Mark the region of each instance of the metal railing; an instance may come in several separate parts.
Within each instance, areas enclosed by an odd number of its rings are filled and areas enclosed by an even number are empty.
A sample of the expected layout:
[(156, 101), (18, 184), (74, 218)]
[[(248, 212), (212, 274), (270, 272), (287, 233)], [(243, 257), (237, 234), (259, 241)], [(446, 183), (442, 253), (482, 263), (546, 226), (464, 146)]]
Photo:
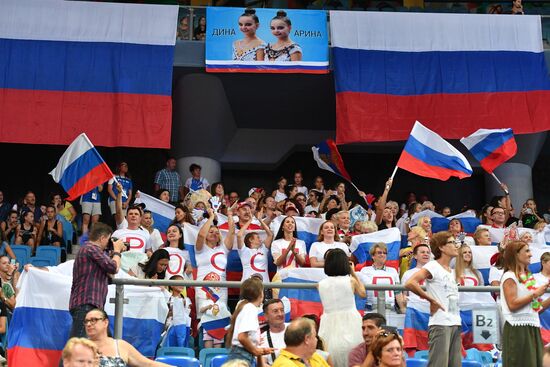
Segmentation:
[[(205, 281), (183, 280), (163, 280), (141, 279), (118, 278), (111, 281), (116, 287), (115, 298), (109, 301), (114, 302), (115, 306), (114, 334), (114, 338), (118, 339), (122, 338), (123, 322), (123, 312), (124, 304), (130, 301), (124, 299), (124, 285), (151, 286), (175, 286), (198, 287), (207, 286), (212, 287), (235, 288), (240, 288), (242, 282), (238, 281)], [(286, 283), (270, 282), (264, 284), (264, 288), (293, 289), (317, 289), (317, 283)], [(500, 288), (496, 286), (460, 286), (458, 292), (500, 292)], [(388, 291), (386, 290), (399, 291), (408, 291), (403, 285), (367, 285), (365, 290)], [(385, 292), (379, 292), (377, 299), (377, 312), (386, 316), (385, 297)]]

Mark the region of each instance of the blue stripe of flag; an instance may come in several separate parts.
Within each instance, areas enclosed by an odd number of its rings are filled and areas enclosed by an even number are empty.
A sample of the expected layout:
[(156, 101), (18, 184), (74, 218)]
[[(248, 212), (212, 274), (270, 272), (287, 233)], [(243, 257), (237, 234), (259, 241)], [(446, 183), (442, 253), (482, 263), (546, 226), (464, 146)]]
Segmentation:
[(512, 129), (509, 129), (504, 132), (497, 132), (489, 134), (482, 140), (475, 145), (469, 150), (475, 158), (479, 161), (481, 161), (507, 142), (509, 140), (514, 138), (513, 131)]
[[(512, 51), (450, 51), (406, 52), (352, 49), (332, 47), (336, 85), (336, 92), (361, 92), (377, 94), (386, 94), (403, 96), (447, 93), (451, 94), (550, 90), (550, 83), (543, 53)], [(514, 72), (509, 71), (513, 65)]]
[(449, 156), (433, 149), (423, 144), (411, 135), (406, 144), (404, 150), (408, 152), (412, 156), (432, 166), (445, 168), (466, 173), (470, 175), (472, 174), (472, 170), (467, 168), (462, 160), (455, 156)]
[(11, 39), (0, 39), (0, 71), (0, 89), (12, 89), (79, 92), (148, 94), (170, 96), (173, 64), (174, 46), (119, 43), (93, 42), (51, 41)]
[[(360, 264), (366, 261), (371, 261), (372, 259), (369, 252), (371, 246), (378, 242), (365, 242), (358, 245), (357, 249), (353, 253), (357, 259)], [(401, 247), (401, 241), (393, 241), (395, 242), (387, 243), (386, 245), (388, 249), (387, 260), (399, 260), (399, 251)]]

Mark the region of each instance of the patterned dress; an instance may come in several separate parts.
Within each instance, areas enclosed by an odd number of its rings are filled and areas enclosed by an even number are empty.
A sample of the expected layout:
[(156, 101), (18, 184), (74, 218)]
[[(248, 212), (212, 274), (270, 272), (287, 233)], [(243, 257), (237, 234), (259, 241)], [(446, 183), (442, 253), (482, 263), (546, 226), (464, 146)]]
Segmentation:
[(281, 49), (273, 49), (273, 45), (267, 44), (265, 51), (266, 57), (266, 61), (291, 61), (291, 55), (298, 52), (303, 53), (301, 48), (297, 43), (293, 43)]
[(233, 45), (233, 54), (232, 59), (238, 61), (257, 61), (257, 51), (262, 50), (266, 48), (266, 43), (260, 40), (260, 44), (255, 47), (247, 49), (243, 49), (242, 47), (237, 47), (241, 45), (242, 41), (236, 41)]

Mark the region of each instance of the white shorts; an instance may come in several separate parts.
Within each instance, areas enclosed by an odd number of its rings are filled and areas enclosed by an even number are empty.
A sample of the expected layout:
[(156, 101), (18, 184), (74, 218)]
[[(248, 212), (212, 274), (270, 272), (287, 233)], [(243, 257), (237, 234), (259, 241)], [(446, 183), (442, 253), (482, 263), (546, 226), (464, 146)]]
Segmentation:
[[(115, 205), (116, 203), (117, 202), (113, 201), (109, 203), (109, 207), (112, 215), (114, 216), (116, 213), (116, 209)], [(126, 216), (126, 209), (123, 208), (122, 211), (123, 211), (123, 215)]]
[(82, 214), (88, 214), (92, 216), (96, 215), (100, 215), (102, 214), (101, 207), (101, 203), (99, 202), (82, 202), (81, 205), (82, 210)]

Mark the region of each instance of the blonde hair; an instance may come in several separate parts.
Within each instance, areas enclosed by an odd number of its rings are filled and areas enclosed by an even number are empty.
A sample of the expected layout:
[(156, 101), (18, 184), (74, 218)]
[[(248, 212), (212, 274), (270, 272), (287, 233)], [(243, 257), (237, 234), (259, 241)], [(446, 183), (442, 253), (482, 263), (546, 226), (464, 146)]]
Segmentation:
[(419, 226), (415, 226), (410, 229), (409, 233), (411, 233), (411, 232), (418, 235), (418, 237), (420, 237), (422, 241), (428, 236), (427, 232), (421, 227)]
[(324, 235), (322, 232), (325, 225), (329, 223), (333, 225), (334, 227), (334, 241), (336, 242), (340, 241), (340, 238), (337, 231), (337, 226), (331, 221), (324, 221), (319, 228), (319, 232), (317, 240), (317, 242), (324, 242)]
[(463, 276), (465, 269), (469, 269), (472, 274), (477, 278), (478, 284), (482, 285), (482, 280), (480, 279), (478, 271), (473, 266), (473, 254), (472, 259), (468, 264), (464, 261), (463, 257), (463, 253), (464, 249), (468, 248), (471, 250), (470, 245), (464, 244), (460, 246), (458, 251), (458, 255), (456, 259), (455, 272), (455, 278), (458, 283)]
[(380, 249), (387, 252), (387, 246), (386, 244), (382, 242), (378, 242), (378, 243), (373, 244), (369, 250), (371, 257), (374, 256), (375, 251), (378, 249)]
[(539, 221), (536, 223), (535, 224), (533, 228), (535, 230), (539, 230), (544, 229), (547, 224), (545, 221)]
[(365, 233), (369, 233), (378, 231), (378, 227), (376, 223), (373, 221), (363, 221), (361, 224), (361, 232)]
[(72, 337), (67, 342), (62, 352), (62, 359), (71, 359), (74, 348), (78, 345), (81, 345), (90, 349), (93, 353), (95, 357), (93, 358), (97, 359), (98, 353), (98, 348), (94, 342), (86, 338), (82, 338)]
[(485, 232), (489, 232), (489, 229), (484, 227), (478, 227), (474, 233), (474, 238), (476, 245), (477, 245), (480, 238), (481, 238), (481, 234)]

